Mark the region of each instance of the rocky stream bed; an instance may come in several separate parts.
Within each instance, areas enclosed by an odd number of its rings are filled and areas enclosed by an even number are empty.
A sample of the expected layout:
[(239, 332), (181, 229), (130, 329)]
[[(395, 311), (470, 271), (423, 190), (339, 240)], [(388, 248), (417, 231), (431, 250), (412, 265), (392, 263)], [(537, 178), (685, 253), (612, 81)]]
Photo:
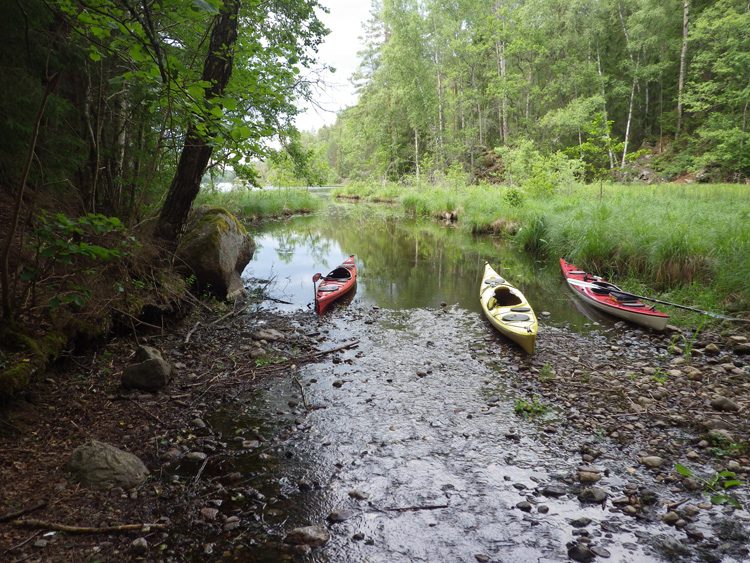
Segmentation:
[[(321, 319), (309, 312), (280, 314), (238, 301), (233, 310), (211, 311), (203, 304), (176, 326), (145, 336), (116, 338), (93, 351), (72, 353), (37, 380), (25, 398), (4, 407), (0, 423), (0, 560), (7, 561), (464, 561), (745, 561), (749, 556), (750, 518), (747, 493), (750, 390), (750, 346), (745, 332), (681, 332), (672, 327), (661, 335), (625, 325), (578, 334), (542, 322), (536, 355), (529, 357), (496, 333), (477, 315), (450, 308), (397, 312), (351, 305)], [(67, 465), (74, 449), (94, 439), (138, 456), (150, 473), (138, 486), (92, 490), (77, 482)], [(122, 373), (143, 344), (160, 349), (174, 370), (168, 385), (156, 393), (122, 388)]]

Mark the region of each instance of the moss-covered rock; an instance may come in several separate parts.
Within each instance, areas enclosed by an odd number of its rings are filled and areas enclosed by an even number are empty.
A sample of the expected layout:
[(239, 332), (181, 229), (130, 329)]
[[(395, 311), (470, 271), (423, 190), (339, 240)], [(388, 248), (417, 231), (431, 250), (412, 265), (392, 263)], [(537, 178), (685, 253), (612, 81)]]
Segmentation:
[(254, 242), (240, 222), (231, 214), (223, 208), (214, 206), (202, 206), (194, 209), (191, 213), (186, 231), (178, 249), (177, 254), (189, 273), (195, 276), (200, 287), (213, 293), (222, 298), (229, 298), (244, 291), (240, 275), (252, 257), (255, 249)]

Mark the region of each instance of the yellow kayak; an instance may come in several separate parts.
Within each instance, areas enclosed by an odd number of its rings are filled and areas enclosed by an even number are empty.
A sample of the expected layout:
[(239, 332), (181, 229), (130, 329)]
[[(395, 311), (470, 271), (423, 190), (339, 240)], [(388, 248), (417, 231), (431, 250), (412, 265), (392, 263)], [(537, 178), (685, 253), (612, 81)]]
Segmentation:
[(485, 315), (493, 326), (506, 336), (517, 343), (529, 354), (534, 354), (538, 325), (536, 315), (522, 292), (502, 278), (489, 264), (485, 263), (484, 274), (480, 287), (480, 302)]

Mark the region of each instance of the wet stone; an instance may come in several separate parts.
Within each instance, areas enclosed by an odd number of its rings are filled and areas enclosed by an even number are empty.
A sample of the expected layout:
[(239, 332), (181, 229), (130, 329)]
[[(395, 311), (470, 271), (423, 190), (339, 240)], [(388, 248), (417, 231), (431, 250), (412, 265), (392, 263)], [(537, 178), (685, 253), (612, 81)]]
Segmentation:
[(640, 462), (644, 465), (649, 468), (657, 468), (661, 466), (664, 462), (662, 458), (658, 456), (649, 456), (641, 458)]
[(598, 487), (590, 487), (586, 488), (579, 494), (578, 499), (583, 503), (593, 504), (600, 503), (606, 500), (607, 494), (604, 490)]
[(330, 534), (326, 529), (318, 526), (307, 526), (305, 527), (295, 528), (288, 533), (284, 539), (285, 543), (296, 545), (307, 545), (312, 547), (316, 547), (326, 544), (330, 539)]
[(524, 512), (531, 512), (532, 508), (532, 505), (527, 501), (522, 501), (516, 504), (516, 508)]
[(479, 563), (487, 563), (490, 561), (490, 557), (484, 554), (475, 554), (475, 560)]
[(331, 512), (328, 516), (328, 520), (331, 522), (336, 523), (344, 522), (345, 521), (353, 516), (353, 512), (349, 510), (343, 509), (336, 509)]
[(593, 553), (599, 557), (603, 558), (607, 558), (611, 557), (611, 553), (606, 549), (600, 546), (593, 546), (590, 548)]
[(572, 521), (571, 524), (574, 528), (583, 528), (589, 525), (592, 521), (592, 519), (587, 517), (581, 517)]
[(714, 410), (726, 412), (736, 412), (740, 409), (739, 405), (730, 399), (722, 396), (721, 396), (711, 400), (710, 405)]
[(670, 511), (665, 514), (662, 518), (662, 520), (665, 524), (670, 525), (674, 525), (679, 519), (679, 518), (678, 514), (672, 511)]
[(594, 552), (589, 548), (587, 546), (576, 543), (568, 546), (568, 557), (574, 561), (581, 563), (588, 563), (593, 562), (596, 556)]
[(566, 489), (560, 486), (552, 485), (546, 486), (540, 492), (545, 496), (554, 498), (558, 498), (566, 495), (567, 493)]
[(544, 514), (548, 513), (550, 509), (549, 508), (548, 506), (543, 504), (539, 504), (538, 506), (537, 504), (537, 511), (542, 514)]

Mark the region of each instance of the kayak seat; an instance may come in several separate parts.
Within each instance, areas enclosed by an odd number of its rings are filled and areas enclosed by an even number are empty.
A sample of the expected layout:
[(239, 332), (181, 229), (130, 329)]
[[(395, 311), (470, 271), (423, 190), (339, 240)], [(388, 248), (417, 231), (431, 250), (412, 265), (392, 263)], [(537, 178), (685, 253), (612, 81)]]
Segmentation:
[(494, 294), (498, 306), (507, 307), (511, 307), (521, 305), (523, 302), (521, 298), (513, 292), (506, 286), (500, 286), (495, 289)]
[(531, 311), (531, 308), (526, 306), (522, 306), (524, 307), (515, 307), (511, 308), (511, 311), (516, 312), (527, 312)]

